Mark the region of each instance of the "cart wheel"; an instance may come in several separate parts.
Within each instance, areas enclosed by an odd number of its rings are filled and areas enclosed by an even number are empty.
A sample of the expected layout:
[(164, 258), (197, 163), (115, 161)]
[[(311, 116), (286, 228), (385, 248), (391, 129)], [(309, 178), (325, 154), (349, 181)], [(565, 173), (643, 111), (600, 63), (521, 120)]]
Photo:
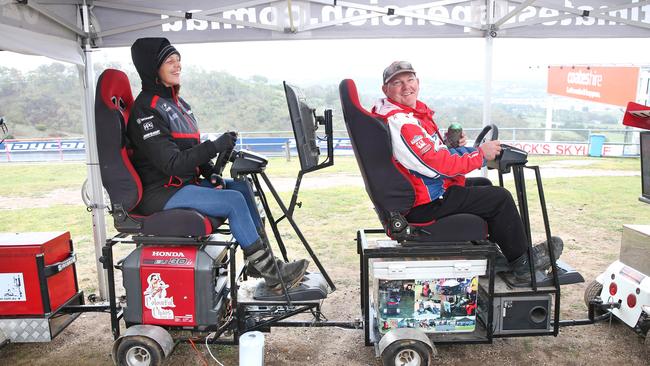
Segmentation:
[(141, 336), (130, 336), (123, 339), (119, 345), (117, 351), (117, 363), (121, 366), (157, 366), (161, 365), (164, 359), (163, 351), (159, 345), (150, 338)]
[(383, 366), (425, 366), (429, 364), (429, 349), (425, 344), (419, 341), (407, 340), (403, 340), (399, 341), (396, 341), (385, 349), (382, 355)]
[(603, 286), (598, 282), (594, 280), (586, 287), (584, 294), (584, 301), (586, 306), (589, 307), (589, 304), (591, 300), (592, 300), (601, 294)]

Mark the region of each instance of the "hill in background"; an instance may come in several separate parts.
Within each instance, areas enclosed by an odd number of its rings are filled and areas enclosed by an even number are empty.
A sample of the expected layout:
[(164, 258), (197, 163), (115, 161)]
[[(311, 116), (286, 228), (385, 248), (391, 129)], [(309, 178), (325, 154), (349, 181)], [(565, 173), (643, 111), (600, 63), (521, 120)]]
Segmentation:
[[(4, 116), (10, 130), (11, 138), (56, 137), (81, 136), (83, 132), (82, 123), (82, 97), (77, 67), (52, 62), (27, 73), (12, 68), (0, 67), (0, 116)], [(258, 75), (244, 80), (224, 72), (209, 71), (193, 67), (184, 67), (181, 95), (191, 104), (199, 120), (202, 132), (218, 132), (227, 130), (248, 131), (286, 131), (291, 129), (282, 84)], [(479, 81), (461, 81), (427, 80), (422, 83), (420, 98), (436, 111), (435, 117), (442, 129), (452, 122), (459, 122), (465, 127), (480, 127), (482, 123), (483, 83)], [(543, 81), (494, 81), (492, 101), (492, 120), (501, 127), (543, 127), (546, 113), (546, 86)], [(592, 104), (575, 102), (564, 106), (553, 114), (559, 128), (620, 128), (622, 110), (616, 108), (596, 107)], [(310, 105), (321, 110), (325, 108), (334, 109), (334, 128), (344, 130), (338, 92), (338, 80), (318, 85), (301, 85), (300, 80), (287, 80), (301, 87)], [(356, 80), (364, 106), (370, 107), (374, 100), (383, 95), (370, 80)], [(97, 77), (106, 68), (125, 69), (131, 81), (134, 98), (140, 90), (139, 78), (132, 68), (115, 64), (95, 65)], [(569, 133), (565, 138), (570, 140), (577, 137)]]

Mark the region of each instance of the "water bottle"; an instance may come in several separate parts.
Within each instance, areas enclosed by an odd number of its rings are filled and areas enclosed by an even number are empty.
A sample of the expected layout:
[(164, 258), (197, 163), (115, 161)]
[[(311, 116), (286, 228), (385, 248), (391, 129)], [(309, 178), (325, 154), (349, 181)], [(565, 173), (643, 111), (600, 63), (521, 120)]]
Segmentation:
[(264, 366), (264, 334), (258, 331), (252, 331), (244, 334), (239, 337), (239, 366)]
[(461, 138), (462, 134), (462, 127), (460, 124), (456, 123), (452, 123), (449, 127), (447, 132), (446, 139), (446, 145), (451, 148), (454, 148), (459, 147), (459, 142)]

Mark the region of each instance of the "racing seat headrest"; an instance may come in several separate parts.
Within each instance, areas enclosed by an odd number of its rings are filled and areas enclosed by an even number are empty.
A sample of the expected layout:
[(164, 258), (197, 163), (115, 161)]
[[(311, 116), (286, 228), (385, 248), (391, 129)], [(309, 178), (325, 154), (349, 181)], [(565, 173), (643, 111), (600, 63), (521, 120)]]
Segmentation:
[(410, 209), (415, 200), (415, 193), (412, 186), (396, 166), (393, 156), (389, 130), (385, 122), (375, 117), (361, 106), (354, 80), (346, 79), (340, 83), (339, 89), (345, 123), (357, 161), (361, 171), (367, 192), (384, 226), (389, 221), (391, 212), (405, 213)]
[(100, 168), (103, 184), (107, 191), (113, 204), (117, 203), (122, 205), (127, 212), (136, 207), (142, 197), (142, 186), (141, 181), (128, 156), (128, 145), (126, 137), (126, 130), (133, 101), (130, 84), (127, 75), (121, 71), (107, 68), (98, 78), (95, 106), (95, 121)]

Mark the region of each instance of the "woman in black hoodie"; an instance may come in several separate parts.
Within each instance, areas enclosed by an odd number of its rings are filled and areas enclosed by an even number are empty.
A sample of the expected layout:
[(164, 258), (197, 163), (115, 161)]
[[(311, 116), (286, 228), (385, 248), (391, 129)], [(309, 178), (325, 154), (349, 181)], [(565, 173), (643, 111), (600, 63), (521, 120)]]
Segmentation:
[(279, 287), (280, 275), (289, 288), (300, 282), (308, 266), (308, 261), (302, 260), (287, 263), (277, 260), (279, 274), (266, 241), (251, 189), (248, 183), (220, 179), (216, 188), (209, 182), (213, 172), (212, 160), (218, 153), (230, 150), (234, 147), (238, 135), (234, 132), (227, 132), (214, 141), (208, 140), (201, 143), (197, 122), (188, 103), (179, 97), (181, 68), (180, 53), (164, 38), (142, 38), (135, 41), (131, 49), (133, 62), (142, 80), (142, 90), (134, 102), (127, 127), (127, 133), (134, 152), (130, 158), (142, 181), (143, 195), (137, 209), (141, 214), (148, 215), (158, 211), (179, 208), (193, 209), (209, 216), (228, 218), (231, 231), (249, 260), (249, 276), (265, 278), (268, 287)]

